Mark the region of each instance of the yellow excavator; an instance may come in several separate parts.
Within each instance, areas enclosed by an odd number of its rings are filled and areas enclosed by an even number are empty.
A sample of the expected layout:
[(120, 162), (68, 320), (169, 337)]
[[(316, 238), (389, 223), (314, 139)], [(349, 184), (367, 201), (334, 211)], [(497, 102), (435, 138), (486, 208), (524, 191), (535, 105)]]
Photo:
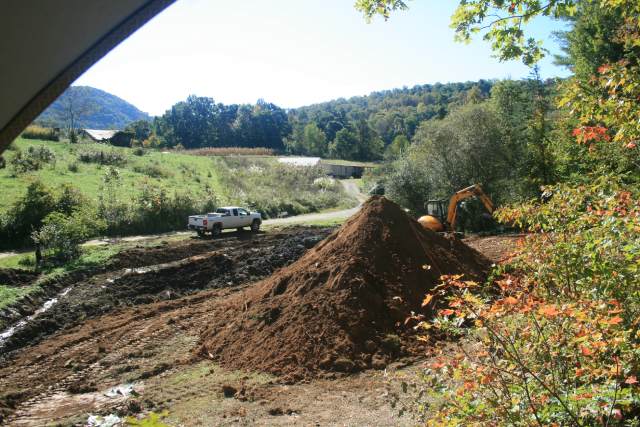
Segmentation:
[(445, 209), (446, 200), (429, 200), (426, 204), (427, 214), (419, 218), (418, 222), (425, 228), (436, 232), (455, 231), (457, 216), (458, 203), (463, 200), (475, 196), (481, 201), (489, 213), (493, 213), (494, 207), (492, 200), (486, 195), (479, 184), (475, 184), (457, 192), (450, 198), (446, 212)]

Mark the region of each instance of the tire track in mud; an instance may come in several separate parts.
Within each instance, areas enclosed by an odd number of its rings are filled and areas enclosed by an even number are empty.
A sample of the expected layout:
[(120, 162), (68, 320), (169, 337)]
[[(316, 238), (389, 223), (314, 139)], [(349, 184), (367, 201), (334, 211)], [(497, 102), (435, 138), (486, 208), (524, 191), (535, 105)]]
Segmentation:
[[(147, 249), (136, 248), (115, 261), (114, 266), (142, 264), (147, 260), (165, 261), (169, 258), (198, 252), (190, 257), (137, 270), (130, 267), (98, 275), (74, 284), (72, 290), (53, 307), (15, 339), (11, 352), (0, 354), (0, 423), (4, 421), (14, 425), (39, 424), (34, 417), (55, 415), (55, 406), (72, 412), (76, 400), (119, 384), (159, 375), (177, 365), (190, 363), (200, 330), (215, 315), (210, 308), (218, 299), (270, 274), (275, 270), (296, 260), (309, 248), (329, 233), (331, 229), (304, 229), (257, 236), (252, 238), (189, 242), (184, 246)], [(76, 408), (85, 413), (86, 408)]]

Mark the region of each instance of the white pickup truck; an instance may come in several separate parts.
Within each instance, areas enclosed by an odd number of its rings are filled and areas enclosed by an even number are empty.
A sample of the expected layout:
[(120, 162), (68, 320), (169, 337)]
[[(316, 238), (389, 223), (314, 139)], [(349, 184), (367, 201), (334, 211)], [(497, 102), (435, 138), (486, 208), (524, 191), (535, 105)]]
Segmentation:
[(203, 236), (206, 232), (210, 232), (212, 236), (216, 236), (220, 235), (223, 229), (228, 229), (235, 228), (239, 231), (245, 227), (249, 226), (253, 232), (258, 232), (262, 221), (261, 214), (257, 212), (251, 212), (243, 208), (234, 206), (218, 208), (215, 212), (204, 215), (193, 215), (188, 217), (188, 229), (197, 231), (198, 235)]

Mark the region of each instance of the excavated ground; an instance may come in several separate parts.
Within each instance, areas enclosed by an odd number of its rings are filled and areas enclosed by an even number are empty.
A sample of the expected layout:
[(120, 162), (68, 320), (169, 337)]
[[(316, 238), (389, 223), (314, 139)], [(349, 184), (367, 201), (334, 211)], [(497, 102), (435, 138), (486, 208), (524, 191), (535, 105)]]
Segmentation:
[[(387, 380), (387, 371), (369, 371), (343, 378), (313, 380), (308, 383), (287, 385), (271, 375), (222, 367), (196, 357), (202, 332), (210, 325), (220, 323), (219, 301), (242, 292), (255, 282), (298, 259), (333, 230), (300, 227), (261, 235), (231, 233), (221, 240), (174, 242), (155, 248), (135, 248), (124, 253), (102, 271), (73, 283), (65, 283), (70, 289), (56, 304), (7, 341), (0, 352), (0, 424), (17, 425), (84, 425), (89, 414), (116, 414), (120, 416), (153, 410), (170, 409), (168, 423), (172, 425), (307, 425), (333, 423), (338, 419), (353, 425), (370, 424), (373, 418), (378, 425), (415, 425), (415, 420), (397, 415), (389, 404), (397, 391)], [(133, 383), (134, 394), (109, 393), (111, 387)], [(403, 368), (403, 362), (387, 365), (388, 372), (398, 369), (419, 369), (414, 367)], [(505, 253), (511, 249), (516, 240), (505, 236)], [(503, 255), (492, 254), (491, 259), (497, 262)], [(481, 250), (480, 238), (471, 243)]]

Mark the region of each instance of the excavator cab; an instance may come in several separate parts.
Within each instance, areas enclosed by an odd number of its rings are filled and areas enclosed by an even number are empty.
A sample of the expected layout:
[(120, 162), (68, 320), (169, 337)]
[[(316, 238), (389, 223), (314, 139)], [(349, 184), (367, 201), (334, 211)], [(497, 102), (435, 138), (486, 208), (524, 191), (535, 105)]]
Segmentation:
[(430, 200), (425, 203), (426, 216), (427, 215), (437, 218), (443, 224), (446, 220), (446, 206), (447, 200)]
[(426, 214), (418, 219), (419, 223), (425, 228), (437, 232), (441, 232), (445, 231), (446, 215), (446, 200), (430, 200), (425, 203)]

